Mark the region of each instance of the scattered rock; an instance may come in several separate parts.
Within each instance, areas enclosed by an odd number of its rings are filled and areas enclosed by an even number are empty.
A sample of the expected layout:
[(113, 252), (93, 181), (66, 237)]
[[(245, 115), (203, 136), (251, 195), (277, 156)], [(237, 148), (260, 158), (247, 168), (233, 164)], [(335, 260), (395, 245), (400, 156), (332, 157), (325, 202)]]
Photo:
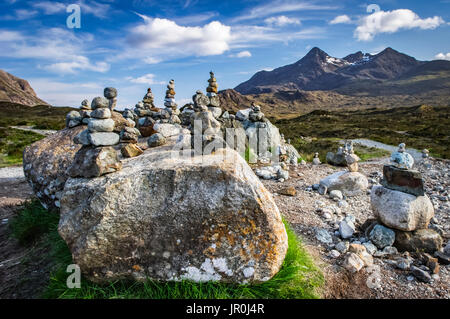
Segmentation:
[(429, 283), (432, 279), (429, 273), (415, 266), (411, 266), (411, 272), (418, 280), (423, 282), (425, 283)]
[(373, 212), (384, 225), (400, 230), (409, 231), (419, 229), (427, 228), (430, 221), (434, 214), (434, 209), (430, 199), (426, 196), (416, 196), (398, 191), (389, 189), (382, 186), (373, 186), (371, 194), (371, 204)]
[(357, 254), (353, 253), (347, 253), (344, 260), (343, 267), (352, 273), (355, 273), (361, 270), (364, 266), (364, 262)]
[(351, 218), (346, 217), (346, 218), (339, 223), (339, 232), (341, 236), (343, 239), (347, 239), (351, 237), (355, 231), (355, 226)]
[(366, 177), (360, 173), (356, 172), (341, 171), (328, 176), (320, 181), (320, 185), (323, 187), (326, 187), (327, 191), (330, 192), (334, 190), (338, 190), (342, 192), (342, 194), (349, 197), (359, 195), (365, 193), (368, 186), (368, 181)]
[(279, 192), (279, 194), (285, 195), (288, 196), (295, 196), (297, 192), (295, 188), (291, 186), (289, 186), (289, 187), (281, 189)]
[(436, 251), (440, 249), (442, 245), (442, 237), (435, 231), (431, 229), (420, 229), (415, 231), (411, 232), (396, 231), (395, 241), (394, 245), (400, 251), (419, 252), (423, 251), (432, 254)]
[(116, 150), (111, 147), (98, 147), (94, 148), (90, 147), (82, 147), (76, 154), (73, 162), (68, 169), (69, 176), (74, 177), (81, 177), (88, 178), (97, 177), (120, 170), (122, 168), (122, 164), (118, 158)]
[(382, 249), (393, 244), (395, 240), (395, 232), (392, 230), (381, 225), (376, 225), (372, 230), (369, 235), (369, 238), (371, 241), (377, 248)]
[(166, 139), (163, 135), (159, 133), (156, 133), (154, 134), (148, 138), (147, 143), (149, 147), (155, 147), (163, 145), (166, 143)]
[(142, 154), (143, 152), (143, 151), (140, 147), (133, 143), (128, 143), (122, 147), (121, 150), (121, 154), (125, 157), (129, 158), (138, 156)]
[(316, 239), (321, 242), (325, 244), (332, 244), (333, 242), (332, 236), (330, 234), (326, 229), (316, 229)]

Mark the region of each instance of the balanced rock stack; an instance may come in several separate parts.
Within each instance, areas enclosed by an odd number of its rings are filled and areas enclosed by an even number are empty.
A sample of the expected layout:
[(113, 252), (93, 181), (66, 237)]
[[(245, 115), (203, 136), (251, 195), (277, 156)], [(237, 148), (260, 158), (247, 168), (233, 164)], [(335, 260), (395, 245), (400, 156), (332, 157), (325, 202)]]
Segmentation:
[(110, 101), (103, 97), (97, 97), (92, 100), (91, 106), (93, 110), (91, 113), (91, 117), (88, 123), (88, 128), (75, 136), (74, 141), (77, 144), (82, 144), (83, 146), (76, 154), (73, 163), (68, 169), (68, 174), (72, 177), (96, 177), (119, 170), (122, 166), (118, 158), (116, 150), (110, 146), (115, 145), (119, 143), (119, 134), (114, 132), (115, 125), (115, 121), (111, 118)]
[(213, 149), (217, 149), (225, 147), (225, 143), (222, 137), (221, 128), (221, 124), (216, 120), (211, 111), (207, 107), (209, 99), (199, 91), (197, 91), (196, 95), (193, 96), (194, 108), (195, 112), (191, 117), (191, 123), (190, 130), (192, 135), (191, 140), (191, 145), (197, 153), (201, 145), (201, 150), (211, 153)]
[(220, 107), (220, 100), (218, 94), (217, 96), (218, 90), (218, 86), (217, 81), (213, 72), (211, 70), (210, 74), (210, 78), (208, 80), (209, 85), (208, 86), (206, 90), (207, 92), (207, 96), (209, 99), (209, 101), (207, 105), (209, 110), (211, 111), (214, 117), (214, 118), (218, 119), (222, 114), (222, 110)]
[(177, 116), (181, 113), (180, 112), (177, 107), (178, 106), (175, 101), (175, 84), (173, 79), (172, 78), (167, 86), (166, 94), (164, 102), (165, 109), (161, 111), (161, 122), (165, 123), (176, 124), (181, 124), (181, 119)]
[(301, 157), (297, 150), (296, 151), (295, 147), (290, 144), (290, 139), (286, 144), (286, 141), (283, 134), (281, 134), (281, 143), (278, 147), (278, 151), (279, 159), (282, 163), (283, 162), (296, 166), (298, 165), (298, 161)]
[(151, 88), (149, 88), (148, 87), (147, 92), (142, 101), (143, 103), (144, 108), (149, 109), (152, 111), (158, 112), (159, 110), (154, 104), (154, 97)]
[(344, 154), (345, 162), (347, 167), (350, 172), (357, 172), (358, 170), (358, 163), (360, 159), (354, 152), (353, 145), (353, 141), (348, 141), (345, 143)]
[(319, 154), (320, 153), (316, 152), (312, 161), (312, 164), (315, 165), (320, 165), (321, 163), (319, 156)]
[(420, 172), (412, 169), (414, 162), (413, 157), (405, 151), (405, 144), (401, 143), (398, 150), (391, 155), (391, 161), (392, 165), (385, 165), (383, 168), (383, 178), (380, 185), (372, 187), (371, 196), (371, 204), (373, 212), (380, 222), (386, 226), (395, 230), (396, 234), (395, 245), (400, 251), (423, 251), (431, 253), (439, 249), (442, 244), (442, 239), (438, 233), (428, 227), (430, 221), (434, 215), (434, 208), (430, 200), (424, 191), (424, 183)]
[(82, 124), (82, 118), (79, 112), (77, 111), (71, 111), (67, 114), (66, 119), (66, 127), (68, 128), (72, 128), (78, 126)]
[(254, 104), (256, 103), (252, 103), (251, 110), (249, 113), (249, 115), (248, 119), (252, 122), (265, 122), (264, 112), (263, 114), (260, 107), (261, 106)]
[(121, 148), (121, 154), (125, 157), (134, 157), (142, 154), (143, 150), (137, 145), (140, 134), (139, 130), (133, 127), (124, 127), (122, 131), (120, 133), (120, 141), (123, 145)]

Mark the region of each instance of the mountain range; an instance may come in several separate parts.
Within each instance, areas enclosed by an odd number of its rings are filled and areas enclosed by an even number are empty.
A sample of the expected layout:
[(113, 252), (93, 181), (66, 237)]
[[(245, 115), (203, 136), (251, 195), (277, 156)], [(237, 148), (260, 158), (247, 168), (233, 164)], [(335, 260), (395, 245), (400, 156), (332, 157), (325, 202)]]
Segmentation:
[(429, 61), (421, 61), (391, 48), (387, 48), (378, 54), (365, 54), (360, 51), (341, 58), (333, 57), (315, 46), (306, 56), (295, 63), (277, 68), (271, 71), (261, 71), (252, 76), (249, 80), (238, 85), (235, 90), (242, 94), (252, 94), (271, 93), (284, 90), (325, 91), (335, 91), (342, 94), (359, 95), (373, 95), (412, 94), (415, 90), (426, 91), (450, 89), (450, 61), (441, 60)]
[(4, 102), (15, 103), (24, 105), (28, 106), (43, 105), (48, 105), (48, 103), (38, 98), (35, 92), (27, 81), (2, 70), (0, 70), (0, 102)]

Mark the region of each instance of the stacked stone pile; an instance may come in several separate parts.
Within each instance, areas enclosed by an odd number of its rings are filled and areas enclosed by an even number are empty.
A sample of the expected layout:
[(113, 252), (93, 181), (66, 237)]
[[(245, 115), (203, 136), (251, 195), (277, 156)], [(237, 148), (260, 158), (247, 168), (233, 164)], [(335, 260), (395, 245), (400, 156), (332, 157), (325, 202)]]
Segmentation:
[(210, 78), (208, 80), (209, 85), (208, 86), (206, 90), (207, 91), (208, 103), (207, 105), (209, 110), (212, 112), (213, 116), (217, 119), (222, 115), (222, 110), (220, 107), (220, 100), (218, 94), (217, 96), (218, 90), (218, 86), (217, 81), (213, 72), (211, 70), (210, 74)]
[(383, 178), (380, 185), (372, 187), (371, 196), (371, 203), (373, 211), (375, 215), (381, 223), (390, 228), (394, 229), (396, 234), (395, 245), (400, 251), (424, 251), (433, 253), (441, 248), (442, 244), (442, 239), (438, 233), (432, 229), (428, 229), (429, 224), (434, 215), (434, 208), (432, 203), (424, 190), (424, 183), (420, 172), (412, 169), (414, 161), (411, 155), (405, 152), (405, 144), (401, 143), (398, 150), (391, 155), (391, 161), (392, 165), (385, 165), (383, 168)]
[(133, 127), (124, 127), (120, 134), (120, 143), (122, 143), (121, 152), (121, 154), (125, 157), (134, 157), (142, 154), (143, 150), (137, 145), (140, 134), (139, 130)]
[(161, 110), (160, 115), (161, 123), (181, 124), (181, 119), (177, 116), (180, 115), (180, 110), (178, 110), (178, 106), (175, 100), (175, 84), (172, 78), (167, 86), (166, 94), (164, 102), (165, 109)]
[(91, 104), (92, 110), (88, 124), (88, 128), (74, 137), (74, 143), (84, 145), (75, 155), (74, 161), (68, 169), (68, 174), (72, 177), (95, 177), (120, 170), (122, 165), (118, 158), (117, 152), (112, 146), (118, 144), (120, 139), (119, 135), (115, 131), (116, 123), (112, 118), (112, 112), (110, 107), (114, 107), (114, 100), (117, 95), (117, 91), (112, 88), (105, 88), (105, 95), (110, 96), (109, 100), (103, 97), (98, 97), (94, 98)]
[(324, 195), (328, 193), (330, 194), (334, 191), (338, 191), (344, 196), (350, 197), (360, 195), (366, 192), (369, 185), (367, 177), (358, 172), (358, 165), (359, 157), (353, 152), (353, 142), (346, 142), (344, 149), (342, 149), (342, 155), (347, 166), (347, 170), (338, 172), (321, 179), (317, 188), (320, 194)]
[(91, 116), (90, 115), (92, 110), (87, 99), (84, 99), (81, 104), (79, 113), (82, 118), (82, 123), (87, 125), (89, 120)]

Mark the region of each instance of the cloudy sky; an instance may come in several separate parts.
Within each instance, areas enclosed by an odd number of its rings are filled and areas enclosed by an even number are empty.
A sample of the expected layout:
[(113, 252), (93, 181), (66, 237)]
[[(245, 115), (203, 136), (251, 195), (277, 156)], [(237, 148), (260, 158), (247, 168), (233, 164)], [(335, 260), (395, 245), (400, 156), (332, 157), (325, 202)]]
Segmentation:
[[(118, 103), (120, 108), (134, 106), (144, 95), (148, 86), (152, 87), (157, 105), (162, 106), (166, 84), (172, 77), (175, 81), (178, 103), (184, 105), (197, 89), (206, 89), (210, 69), (215, 72), (220, 89), (231, 88), (246, 80), (259, 70), (268, 70), (297, 61), (316, 45), (334, 57), (342, 57), (357, 51), (376, 53), (389, 46), (422, 60), (450, 59), (450, 0), (380, 0), (376, 2), (312, 0), (301, 1), (283, 0), (258, 1), (254, 0), (224, 1), (180, 0), (163, 1), (151, 0), (87, 0), (53, 1), (1, 0), (0, 5), (0, 68), (29, 81), (39, 97), (54, 105), (78, 106), (83, 99), (101, 95), (105, 86), (113, 86), (119, 90)], [(70, 16), (74, 11), (69, 10), (72, 3), (80, 7), (80, 28), (69, 28), (66, 21), (76, 22)]]

